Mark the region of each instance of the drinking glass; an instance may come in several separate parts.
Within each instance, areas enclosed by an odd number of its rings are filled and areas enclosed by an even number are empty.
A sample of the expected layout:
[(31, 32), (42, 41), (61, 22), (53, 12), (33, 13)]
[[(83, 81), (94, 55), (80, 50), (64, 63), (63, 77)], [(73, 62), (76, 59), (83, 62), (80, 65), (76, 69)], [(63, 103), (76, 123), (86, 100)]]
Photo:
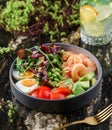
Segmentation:
[(81, 0), (80, 3), (80, 15), (81, 31), (81, 40), (85, 43), (89, 45), (104, 45), (108, 43), (112, 40), (112, 0)]

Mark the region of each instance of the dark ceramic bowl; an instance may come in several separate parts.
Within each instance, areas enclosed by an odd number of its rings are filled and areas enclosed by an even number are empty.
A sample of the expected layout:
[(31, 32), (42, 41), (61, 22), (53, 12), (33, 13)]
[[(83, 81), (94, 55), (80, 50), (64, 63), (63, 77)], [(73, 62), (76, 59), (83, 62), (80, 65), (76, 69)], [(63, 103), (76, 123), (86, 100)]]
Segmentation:
[(47, 100), (35, 98), (28, 95), (24, 93), (15, 86), (12, 76), (12, 72), (14, 65), (15, 61), (12, 63), (9, 74), (10, 82), (11, 89), (13, 94), (18, 101), (29, 108), (34, 109), (38, 111), (44, 112), (47, 113), (70, 113), (77, 109), (81, 108), (90, 103), (92, 99), (94, 99), (97, 95), (99, 91), (101, 86), (102, 70), (101, 66), (99, 62), (94, 55), (89, 52), (86, 50), (82, 48), (69, 44), (55, 43), (60, 46), (65, 50), (70, 50), (74, 52), (80, 53), (84, 53), (89, 57), (96, 63), (97, 69), (97, 80), (96, 84), (82, 94), (81, 94), (77, 96), (61, 100)]

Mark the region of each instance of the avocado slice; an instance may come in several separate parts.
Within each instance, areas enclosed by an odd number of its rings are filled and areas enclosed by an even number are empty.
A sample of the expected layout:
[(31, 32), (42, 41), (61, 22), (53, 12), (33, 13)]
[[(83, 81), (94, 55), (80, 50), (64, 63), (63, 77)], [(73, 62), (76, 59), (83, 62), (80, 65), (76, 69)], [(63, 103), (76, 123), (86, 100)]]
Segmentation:
[(89, 80), (87, 81), (79, 81), (79, 84), (86, 90), (90, 88), (90, 81)]
[(67, 98), (70, 98), (76, 96), (73, 94), (69, 94), (68, 96), (67, 94)]
[(89, 72), (89, 73), (83, 76), (78, 80), (81, 81), (85, 81), (90, 80), (95, 77), (95, 73), (93, 72)]
[(93, 86), (96, 82), (97, 80), (94, 78), (92, 78), (90, 84), (91, 82), (91, 86)]
[(78, 82), (73, 85), (73, 90), (72, 90), (74, 95), (78, 95), (84, 93), (86, 91), (82, 88), (81, 84), (79, 84)]

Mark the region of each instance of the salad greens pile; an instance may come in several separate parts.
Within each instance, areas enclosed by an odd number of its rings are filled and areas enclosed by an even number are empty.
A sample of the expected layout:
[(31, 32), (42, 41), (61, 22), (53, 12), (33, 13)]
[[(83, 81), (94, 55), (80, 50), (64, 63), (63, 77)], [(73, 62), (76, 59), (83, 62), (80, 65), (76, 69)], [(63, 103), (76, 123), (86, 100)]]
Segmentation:
[(47, 46), (43, 45), (39, 46), (35, 46), (34, 48), (30, 49), (20, 49), (18, 52), (18, 56), (16, 60), (16, 70), (17, 70), (22, 73), (28, 70), (32, 71), (35, 75), (36, 78), (41, 82), (49, 82), (47, 83), (51, 85), (54, 86), (59, 85), (57, 84), (61, 79), (62, 81), (62, 71), (61, 66), (62, 62), (62, 58), (61, 56), (64, 52), (61, 48), (53, 44), (51, 46)]

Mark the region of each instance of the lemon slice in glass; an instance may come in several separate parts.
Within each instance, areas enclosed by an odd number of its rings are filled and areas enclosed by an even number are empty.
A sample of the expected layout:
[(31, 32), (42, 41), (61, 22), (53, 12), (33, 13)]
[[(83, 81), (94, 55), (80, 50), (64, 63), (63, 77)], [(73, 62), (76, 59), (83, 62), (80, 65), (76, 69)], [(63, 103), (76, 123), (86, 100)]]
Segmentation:
[(112, 7), (112, 2), (110, 2), (110, 6)]
[(94, 20), (98, 14), (98, 12), (91, 6), (82, 6), (80, 9), (80, 18), (81, 22), (83, 25)]
[(111, 17), (112, 12), (112, 8), (111, 5), (96, 5), (95, 9), (98, 11), (98, 16), (96, 18), (97, 21), (101, 21), (108, 18), (110, 15)]
[(98, 37), (102, 35), (103, 35), (104, 31), (104, 25), (101, 23), (97, 21), (95, 21), (85, 24), (84, 29), (87, 34), (94, 37)]

